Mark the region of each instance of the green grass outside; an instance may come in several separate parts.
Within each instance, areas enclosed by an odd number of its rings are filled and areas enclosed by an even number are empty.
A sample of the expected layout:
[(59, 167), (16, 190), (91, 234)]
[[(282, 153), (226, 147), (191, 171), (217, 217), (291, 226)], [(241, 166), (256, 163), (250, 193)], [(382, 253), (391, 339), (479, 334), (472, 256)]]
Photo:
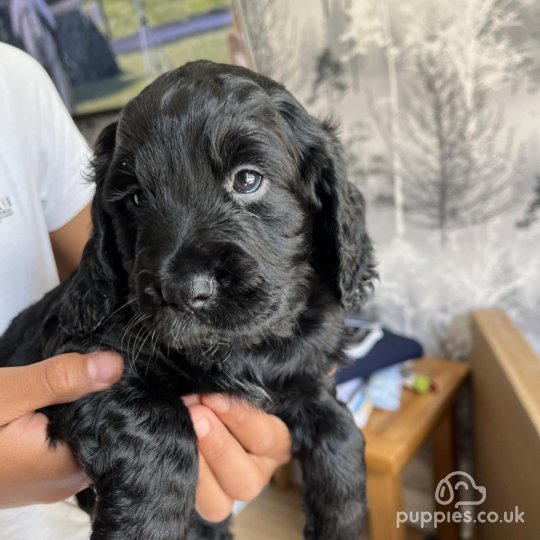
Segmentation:
[[(79, 86), (75, 90), (76, 105), (75, 114), (86, 114), (102, 111), (118, 109), (143, 89), (150, 81), (145, 80), (144, 71), (143, 56), (139, 51), (116, 56), (123, 75)], [(231, 61), (227, 39), (229, 29), (222, 29), (162, 45), (159, 49), (164, 49), (166, 58), (170, 60), (172, 67), (177, 67), (189, 61), (199, 59), (207, 59), (227, 63)]]
[[(231, 7), (231, 0), (140, 0), (149, 26), (158, 26), (166, 23), (184, 20), (194, 15), (205, 13), (215, 9)], [(103, 4), (109, 23), (113, 38), (119, 38), (136, 33), (139, 28), (135, 8), (132, 0), (103, 0)], [(84, 4), (88, 4), (91, 0), (84, 0)]]

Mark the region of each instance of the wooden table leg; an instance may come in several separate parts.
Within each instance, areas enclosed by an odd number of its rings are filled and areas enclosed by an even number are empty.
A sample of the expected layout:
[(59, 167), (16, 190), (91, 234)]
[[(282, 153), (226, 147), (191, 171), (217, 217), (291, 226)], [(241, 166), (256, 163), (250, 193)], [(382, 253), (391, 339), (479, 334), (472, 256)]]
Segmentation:
[[(451, 405), (441, 418), (434, 428), (432, 438), (433, 442), (434, 490), (440, 480), (453, 471), (458, 470), (456, 447), (457, 449), (455, 409)], [(440, 540), (459, 540), (459, 534), (460, 524), (451, 522), (445, 522), (438, 525), (437, 530)], [(453, 504), (449, 505), (441, 505), (437, 503), (436, 507), (437, 511), (441, 511), (446, 513), (454, 510)]]
[(390, 472), (384, 473), (368, 470), (367, 478), (369, 515), (369, 519), (371, 534), (371, 540), (405, 540), (407, 527), (404, 523), (397, 527), (397, 513), (402, 510), (402, 495), (401, 478), (399, 474)]

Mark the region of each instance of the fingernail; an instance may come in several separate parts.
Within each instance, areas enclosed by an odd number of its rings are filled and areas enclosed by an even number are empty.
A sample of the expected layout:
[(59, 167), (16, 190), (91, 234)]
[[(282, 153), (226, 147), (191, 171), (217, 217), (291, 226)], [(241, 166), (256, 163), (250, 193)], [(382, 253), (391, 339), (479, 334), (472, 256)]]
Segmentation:
[(198, 437), (204, 437), (209, 433), (210, 429), (210, 424), (208, 420), (205, 416), (202, 416), (196, 420), (193, 425), (196, 433)]
[(122, 371), (123, 366), (123, 362), (121, 358), (118, 354), (108, 351), (99, 351), (88, 355), (87, 368), (90, 378), (99, 383), (109, 383), (114, 381), (118, 378)]
[(181, 398), (184, 404), (188, 407), (195, 404), (200, 404), (200, 396), (197, 394), (188, 394), (190, 395), (181, 396)]
[(226, 396), (219, 394), (211, 394), (213, 395), (207, 396), (206, 403), (209, 407), (217, 412), (225, 413), (229, 411), (231, 407), (231, 403), (230, 399)]

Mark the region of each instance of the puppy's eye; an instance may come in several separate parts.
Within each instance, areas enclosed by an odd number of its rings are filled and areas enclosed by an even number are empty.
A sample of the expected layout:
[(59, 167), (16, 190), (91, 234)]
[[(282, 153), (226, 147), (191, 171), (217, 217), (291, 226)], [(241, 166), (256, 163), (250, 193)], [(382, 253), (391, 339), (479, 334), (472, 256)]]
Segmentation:
[(141, 207), (145, 206), (146, 202), (145, 196), (141, 190), (140, 190), (133, 192), (130, 196), (131, 200), (135, 206), (140, 208)]
[(235, 175), (233, 183), (233, 188), (237, 193), (244, 194), (252, 193), (258, 190), (262, 183), (263, 177), (261, 174), (255, 171), (247, 169), (239, 170)]

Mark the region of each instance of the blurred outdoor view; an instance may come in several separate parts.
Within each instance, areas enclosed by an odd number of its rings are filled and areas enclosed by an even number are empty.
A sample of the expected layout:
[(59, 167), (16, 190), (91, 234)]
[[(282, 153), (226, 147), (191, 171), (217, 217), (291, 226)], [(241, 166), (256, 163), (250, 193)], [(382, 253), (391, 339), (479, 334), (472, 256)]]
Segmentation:
[(79, 114), (118, 109), (159, 74), (192, 60), (203, 58), (224, 62), (232, 62), (228, 39), (233, 19), (230, 0), (0, 0), (0, 40), (22, 48), (38, 59), (52, 77), (66, 104), (72, 112)]

